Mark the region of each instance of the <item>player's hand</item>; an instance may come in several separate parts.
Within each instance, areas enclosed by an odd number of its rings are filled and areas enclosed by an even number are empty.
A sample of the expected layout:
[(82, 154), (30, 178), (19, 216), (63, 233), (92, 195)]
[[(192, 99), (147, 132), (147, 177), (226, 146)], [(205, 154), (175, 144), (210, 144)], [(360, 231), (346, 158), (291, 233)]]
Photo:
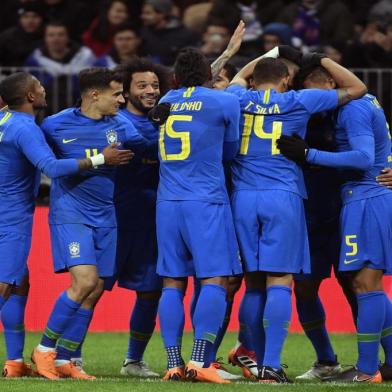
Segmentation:
[(128, 164), (130, 160), (134, 157), (134, 153), (130, 150), (121, 150), (117, 148), (120, 146), (120, 143), (113, 143), (109, 145), (101, 152), (104, 156), (106, 165), (123, 165)]
[(282, 154), (289, 159), (294, 161), (298, 163), (302, 163), (306, 162), (306, 157), (309, 147), (305, 141), (299, 136), (295, 134), (295, 135), (291, 136), (287, 136), (283, 135), (277, 141), (277, 146), (281, 154)]
[(316, 67), (321, 66), (321, 61), (322, 59), (328, 57), (324, 54), (322, 53), (310, 52), (312, 53), (307, 53), (302, 56), (301, 62), (300, 64), (301, 68), (311, 69)]
[(231, 38), (226, 49), (226, 52), (228, 55), (230, 57), (234, 56), (238, 51), (240, 48), (245, 32), (245, 25), (244, 21), (241, 20), (238, 25)]
[(148, 113), (148, 119), (153, 123), (159, 125), (163, 125), (166, 121), (169, 116), (170, 112), (171, 104), (169, 103), (160, 103), (151, 109)]
[(386, 188), (392, 189), (392, 168), (386, 168), (382, 170), (380, 175), (376, 177), (377, 182), (382, 185), (388, 187)]
[(279, 51), (279, 57), (285, 58), (286, 59), (298, 65), (301, 65), (302, 57), (303, 57), (302, 52), (288, 45), (281, 45), (278, 47)]

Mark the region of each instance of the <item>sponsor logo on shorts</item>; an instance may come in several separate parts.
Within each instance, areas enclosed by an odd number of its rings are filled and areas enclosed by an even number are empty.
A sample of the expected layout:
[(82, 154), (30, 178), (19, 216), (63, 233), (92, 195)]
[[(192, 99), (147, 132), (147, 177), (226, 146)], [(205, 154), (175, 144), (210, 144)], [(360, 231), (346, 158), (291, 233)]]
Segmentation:
[(347, 265), (353, 263), (359, 260), (360, 259), (346, 260), (345, 258), (344, 263), (345, 264)]
[(69, 245), (69, 249), (71, 257), (74, 258), (80, 257), (80, 243), (76, 242), (71, 242)]
[(118, 139), (117, 134), (117, 132), (113, 130), (108, 130), (106, 133), (107, 140), (109, 144), (116, 143), (117, 143)]

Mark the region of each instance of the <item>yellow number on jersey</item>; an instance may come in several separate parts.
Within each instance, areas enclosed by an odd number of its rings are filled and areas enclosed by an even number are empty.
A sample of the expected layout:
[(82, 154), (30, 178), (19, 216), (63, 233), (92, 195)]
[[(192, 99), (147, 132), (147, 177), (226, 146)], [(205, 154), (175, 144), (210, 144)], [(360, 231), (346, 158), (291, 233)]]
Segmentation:
[(254, 131), (255, 135), (261, 139), (271, 139), (271, 154), (276, 155), (280, 153), (280, 151), (277, 147), (276, 142), (280, 137), (282, 133), (282, 122), (278, 121), (274, 121), (272, 124), (272, 132), (270, 133), (266, 132), (263, 127), (264, 125), (264, 117), (266, 116), (260, 115), (244, 114), (244, 124), (241, 142), (240, 150), (240, 154), (245, 155), (248, 153), (250, 138), (252, 131)]
[(358, 252), (358, 245), (356, 241), (357, 237), (356, 235), (347, 235), (345, 236), (345, 240), (346, 246), (347, 246), (351, 248), (351, 251), (347, 252), (346, 251), (346, 256), (355, 256)]
[(85, 149), (85, 153), (87, 158), (89, 158), (93, 156), (98, 155), (98, 149), (96, 148), (92, 148), (94, 149)]
[[(188, 158), (190, 154), (190, 133), (186, 131), (175, 131), (173, 128), (173, 124), (177, 121), (184, 121), (188, 122), (192, 121), (192, 115), (170, 115), (165, 124), (160, 127), (160, 136), (159, 143), (160, 153), (162, 160), (184, 160)], [(181, 152), (174, 154), (167, 154), (165, 148), (165, 136), (175, 139), (180, 139), (181, 143)]]

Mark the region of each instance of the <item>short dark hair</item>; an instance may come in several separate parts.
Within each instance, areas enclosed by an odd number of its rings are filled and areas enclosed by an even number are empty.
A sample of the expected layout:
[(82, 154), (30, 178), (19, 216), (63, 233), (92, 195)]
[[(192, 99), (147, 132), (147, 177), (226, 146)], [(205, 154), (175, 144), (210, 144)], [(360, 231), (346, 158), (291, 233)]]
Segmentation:
[(24, 72), (17, 72), (7, 77), (0, 82), (0, 95), (5, 104), (11, 107), (16, 106), (22, 105), (25, 101), (26, 94), (30, 90), (32, 82), (34, 77), (30, 73)]
[(152, 62), (148, 59), (135, 56), (126, 63), (117, 67), (115, 71), (122, 74), (123, 80), (124, 91), (127, 92), (130, 90), (130, 86), (132, 81), (132, 77), (134, 73), (143, 72), (152, 72), (156, 74), (158, 78), (159, 82), (160, 90), (162, 94), (166, 92), (169, 88), (168, 75), (168, 71), (164, 67)]
[(273, 58), (263, 58), (257, 62), (253, 72), (253, 79), (255, 84), (266, 83), (277, 83), (283, 78), (289, 75), (288, 67), (282, 60)]
[(138, 37), (140, 33), (140, 28), (134, 24), (126, 22), (117, 26), (115, 30), (114, 34), (117, 34), (126, 31), (130, 31), (134, 32)]
[(314, 82), (323, 82), (332, 77), (329, 73), (324, 67), (320, 66), (311, 66), (309, 67), (301, 68), (297, 73), (294, 78), (293, 84), (295, 89), (302, 89), (304, 83), (306, 79), (308, 79)]
[(53, 20), (49, 20), (45, 25), (45, 32), (48, 27), (63, 27), (66, 31), (69, 36), (69, 29), (67, 25), (67, 24), (60, 20), (52, 19)]
[(209, 63), (207, 59), (198, 49), (188, 48), (181, 51), (178, 55), (175, 62), (174, 67), (174, 72), (176, 80), (180, 87), (201, 86), (209, 80), (211, 76), (211, 68)]
[(226, 63), (223, 68), (224, 71), (225, 69), (228, 79), (231, 81), (233, 79), (238, 72), (237, 68), (232, 64), (230, 63)]
[(80, 95), (91, 89), (105, 90), (110, 87), (110, 83), (113, 81), (120, 83), (122, 83), (122, 75), (118, 72), (105, 68), (97, 67), (93, 67), (82, 70), (79, 74), (79, 87)]

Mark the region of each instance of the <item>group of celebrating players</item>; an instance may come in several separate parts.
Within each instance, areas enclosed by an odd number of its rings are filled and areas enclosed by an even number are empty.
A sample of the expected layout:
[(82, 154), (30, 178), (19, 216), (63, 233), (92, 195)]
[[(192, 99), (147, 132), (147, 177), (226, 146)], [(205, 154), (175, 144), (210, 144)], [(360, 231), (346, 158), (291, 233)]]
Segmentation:
[[(382, 107), (354, 74), (317, 52), (305, 55), (287, 46), (277, 47), (246, 65), (236, 75), (226, 63), (239, 47), (245, 27), (241, 21), (226, 51), (211, 65), (199, 51), (188, 48), (179, 54), (174, 65), (173, 88), (160, 98), (166, 82), (163, 69), (147, 60), (138, 58), (113, 70), (92, 67), (79, 73), (80, 105), (47, 117), (39, 127), (35, 122), (35, 113), (46, 106), (45, 92), (38, 80), (26, 72), (14, 73), (0, 82), (0, 95), (6, 106), (0, 114), (0, 307), (7, 350), (5, 377), (41, 376), (51, 379), (66, 378), (95, 379), (84, 371), (81, 350), (95, 307), (103, 293), (115, 284), (137, 292), (137, 298), (131, 317), (128, 353), (121, 369), (123, 375), (158, 377), (142, 359), (158, 315), (168, 362), (164, 380), (227, 383), (240, 377), (228, 372), (215, 358), (230, 319), (234, 296), (244, 279), (247, 288), (240, 305), (238, 342), (229, 355), (229, 362), (242, 368), (244, 377), (263, 383), (291, 383), (281, 365), (281, 354), (290, 323), (292, 285), (295, 289), (299, 319), (318, 356), (314, 366), (296, 378), (374, 383), (392, 379), (392, 305), (382, 287), (383, 274), (392, 272), (392, 172), (391, 137)], [(41, 339), (31, 355), (37, 370), (23, 360), (24, 337), (23, 320), (29, 285), (27, 263), (31, 240), (35, 197), (40, 171), (52, 178), (49, 218), (54, 272), (70, 272), (72, 285), (57, 298)], [(324, 309), (317, 293), (322, 280), (330, 275), (332, 266), (350, 305), (358, 332), (358, 360), (356, 366), (342, 370), (326, 331)], [(185, 319), (183, 301), (189, 276), (194, 276), (194, 296), (190, 307), (195, 339), (190, 360), (186, 365), (180, 352)], [(379, 352), (380, 344), (386, 356), (380, 367)]]

